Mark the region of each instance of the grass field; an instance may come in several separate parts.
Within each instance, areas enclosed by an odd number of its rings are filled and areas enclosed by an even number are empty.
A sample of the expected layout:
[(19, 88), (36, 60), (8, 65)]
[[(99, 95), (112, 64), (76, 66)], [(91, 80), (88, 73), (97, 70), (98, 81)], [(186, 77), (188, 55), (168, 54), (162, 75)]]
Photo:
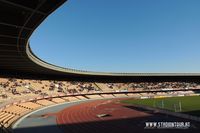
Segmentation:
[(121, 102), (128, 104), (130, 104), (143, 105), (157, 108), (161, 108), (172, 111), (176, 112), (180, 112), (192, 115), (199, 116), (200, 116), (200, 96), (185, 96), (183, 97), (172, 97), (166, 98), (148, 99), (131, 99), (123, 101)]

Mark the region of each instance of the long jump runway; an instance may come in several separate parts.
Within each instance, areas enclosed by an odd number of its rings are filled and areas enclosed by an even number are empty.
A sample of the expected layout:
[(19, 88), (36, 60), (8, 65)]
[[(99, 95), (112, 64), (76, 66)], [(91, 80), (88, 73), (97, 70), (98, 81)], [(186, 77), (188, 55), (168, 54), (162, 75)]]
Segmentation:
[(167, 133), (170, 131), (170, 133), (183, 132), (183, 133), (194, 132), (199, 132), (200, 123), (195, 122), (191, 122), (191, 128), (187, 129), (145, 129), (145, 122), (180, 122), (184, 121), (189, 122), (183, 119), (154, 112), (140, 109), (133, 106), (123, 104), (119, 101), (122, 99), (110, 99), (112, 100), (106, 99), (108, 100), (96, 100), (81, 102), (70, 103), (66, 103), (62, 105), (58, 105), (54, 107), (50, 107), (36, 111), (28, 115), (17, 123), (14, 129), (13, 128), (14, 133), (46, 133), (44, 132), (51, 133), (137, 133), (141, 132), (154, 133), (162, 132)]

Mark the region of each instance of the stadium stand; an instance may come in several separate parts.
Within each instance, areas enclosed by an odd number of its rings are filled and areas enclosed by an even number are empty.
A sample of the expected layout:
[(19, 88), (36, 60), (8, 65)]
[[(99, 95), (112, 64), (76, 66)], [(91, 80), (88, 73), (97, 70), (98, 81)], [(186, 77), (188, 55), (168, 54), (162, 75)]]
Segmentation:
[[(24, 79), (14, 78), (0, 78), (0, 102), (3, 103), (0, 109), (0, 121), (2, 128), (10, 128), (14, 122), (27, 113), (37, 109), (52, 105), (61, 104), (61, 103), (78, 101), (91, 99), (114, 98), (128, 97), (141, 98), (158, 98), (172, 96), (177, 96), (184, 95), (186, 96), (191, 95), (195, 95), (195, 92), (199, 92), (198, 90), (200, 86), (199, 82), (141, 82), (119, 83), (107, 83), (87, 82), (63, 81), (41, 80)], [(24, 99), (28, 97), (30, 99)]]
[[(0, 78), (0, 102), (5, 102), (9, 100), (18, 100), (23, 99), (28, 97), (33, 99), (35, 98), (42, 97), (42, 98), (54, 96), (68, 95), (83, 94), (88, 94), (116, 92), (137, 92), (144, 91), (149, 92), (156, 91), (161, 90), (159, 91), (176, 90), (180, 90), (199, 89), (200, 85), (198, 82), (159, 82), (146, 82), (124, 83), (100, 83), (82, 82), (60, 81), (41, 80), (37, 80), (9, 78)], [(77, 96), (75, 100), (84, 100), (91, 97), (95, 97), (99, 98), (103, 97), (108, 98), (112, 98), (120, 96), (127, 96), (127, 95), (121, 94), (117, 94), (113, 95), (109, 94), (103, 94), (99, 95), (99, 94), (95, 96), (91, 96), (87, 95), (86, 97), (82, 96)], [(67, 99), (52, 99), (52, 102), (63, 102)], [(149, 93), (144, 93), (140, 96), (150, 95), (154, 95), (153, 94)], [(157, 93), (157, 95), (163, 95), (161, 91), (160, 93)], [(68, 97), (67, 100), (73, 100), (72, 98)], [(128, 94), (128, 97), (129, 96), (134, 94)], [(189, 94), (194, 92), (187, 92)], [(174, 93), (174, 95), (178, 95), (176, 94)]]
[[(180, 95), (194, 95), (197, 93), (193, 90), (198, 90), (200, 87), (200, 82), (193, 82), (193, 79), (198, 79), (199, 74), (146, 74), (138, 73), (134, 74), (122, 73), (106, 73), (83, 71), (59, 67), (45, 62), (40, 59), (33, 54), (30, 48), (28, 40), (35, 29), (44, 19), (67, 0), (46, 1), (36, 0), (27, 1), (1, 0), (0, 3), (0, 8), (2, 12), (0, 14), (0, 29), (1, 34), (0, 39), (0, 73), (3, 77), (0, 77), (0, 131), (7, 133), (14, 122), (27, 113), (40, 108), (65, 102), (70, 102), (90, 99), (103, 98), (112, 98), (124, 96), (126, 95), (131, 97), (140, 98), (144, 96), (149, 96), (153, 97), (156, 95), (158, 96), (171, 95), (175, 96)], [(123, 83), (109, 82), (111, 81), (126, 81)], [(59, 79), (69, 79), (73, 81), (62, 81)], [(160, 79), (165, 81), (160, 82), (156, 81)], [(99, 82), (102, 80), (107, 82), (105, 83)], [(141, 82), (132, 82), (135, 80), (139, 81)], [(163, 91), (161, 92), (152, 92), (154, 91)], [(78, 82), (79, 79), (82, 82)], [(145, 79), (148, 82), (144, 82)]]

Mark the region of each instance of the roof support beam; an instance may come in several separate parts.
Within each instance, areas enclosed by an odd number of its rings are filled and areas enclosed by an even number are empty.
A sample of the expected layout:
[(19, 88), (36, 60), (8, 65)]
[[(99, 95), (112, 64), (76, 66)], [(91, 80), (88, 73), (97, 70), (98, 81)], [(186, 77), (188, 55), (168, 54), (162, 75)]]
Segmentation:
[(21, 28), (32, 31), (32, 28), (24, 27), (18, 25), (5, 23), (4, 22), (0, 22), (0, 25), (3, 25), (15, 28)]
[[(18, 38), (17, 36), (4, 35), (0, 34), (0, 37), (11, 38), (18, 39)], [(19, 38), (19, 39), (25, 40), (27, 38)]]
[[(24, 59), (24, 57), (20, 55), (18, 56), (14, 56), (16, 55), (12, 54), (9, 56), (4, 55), (0, 56), (0, 58), (6, 58), (4, 59), (9, 58), (9, 59), (14, 58), (16, 59), (19, 58), (17, 59), (22, 58)], [(1, 65), (3, 63), (1, 62), (0, 62)], [(26, 60), (27, 60), (27, 59), (26, 58)], [(1, 66), (0, 65), (0, 67), (1, 67)]]
[(0, 46), (7, 46), (12, 47), (16, 47), (16, 44), (1, 44), (0, 42)]
[[(24, 5), (16, 4), (16, 3), (5, 0), (0, 0), (0, 1), (13, 6), (27, 10), (28, 10), (32, 12), (35, 10), (33, 9), (28, 7), (22, 6)], [(36, 13), (46, 16), (47, 14), (43, 12), (39, 11), (35, 11)]]
[(16, 49), (17, 50), (8, 50), (2, 49), (4, 50), (0, 49), (0, 52), (15, 52), (13, 53), (20, 52)]

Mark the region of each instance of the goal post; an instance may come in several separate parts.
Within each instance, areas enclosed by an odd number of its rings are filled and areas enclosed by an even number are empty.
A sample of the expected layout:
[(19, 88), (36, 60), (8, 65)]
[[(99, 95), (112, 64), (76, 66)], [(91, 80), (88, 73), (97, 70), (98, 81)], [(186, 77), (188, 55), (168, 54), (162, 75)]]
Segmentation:
[(163, 100), (155, 100), (153, 104), (154, 107), (157, 108), (164, 109), (176, 112), (182, 112), (182, 102), (180, 101), (174, 101), (174, 102), (162, 99)]
[(174, 104), (174, 112), (182, 112), (182, 103), (183, 102), (179, 101), (175, 103)]

